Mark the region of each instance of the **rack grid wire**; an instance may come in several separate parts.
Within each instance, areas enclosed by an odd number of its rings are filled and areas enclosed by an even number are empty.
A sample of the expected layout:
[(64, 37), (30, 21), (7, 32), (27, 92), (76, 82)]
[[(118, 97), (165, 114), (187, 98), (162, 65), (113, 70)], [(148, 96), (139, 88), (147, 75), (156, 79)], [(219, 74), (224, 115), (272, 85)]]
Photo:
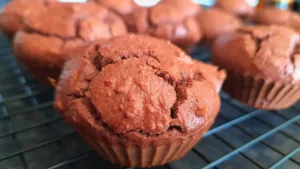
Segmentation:
[[(65, 124), (61, 116), (53, 108), (53, 89), (47, 89), (37, 84), (35, 81), (14, 58), (10, 44), (2, 35), (0, 41), (0, 169), (103, 169), (117, 169), (121, 166), (111, 164), (103, 159), (91, 150), (71, 127)], [(221, 110), (212, 128), (207, 132), (202, 140), (183, 158), (164, 166), (153, 168), (158, 169), (208, 169), (212, 168), (225, 169), (300, 169), (300, 102), (288, 109), (279, 111), (273, 111), (257, 110), (251, 107), (244, 105), (233, 99), (225, 93), (221, 92), (222, 105)], [(209, 63), (210, 59), (210, 54), (208, 49), (200, 49), (198, 48), (191, 53), (192, 57)]]
[[(47, 89), (37, 84), (34, 80), (14, 58), (9, 43), (2, 37), (0, 43), (0, 145), (0, 169), (80, 169), (121, 168), (117, 165), (113, 165), (104, 160), (92, 151), (72, 128), (65, 124), (62, 118), (53, 108), (53, 89)], [(248, 106), (243, 105), (225, 93), (221, 91), (222, 106), (218, 117), (212, 129), (206, 133), (203, 139), (183, 158), (168, 165), (161, 167), (154, 167), (157, 169), (198, 169), (203, 168), (207, 169), (211, 168), (226, 169), (300, 169), (300, 102), (288, 109), (280, 111), (273, 111), (257, 110)], [(196, 49), (191, 54), (194, 58), (209, 62), (210, 56), (208, 49)]]

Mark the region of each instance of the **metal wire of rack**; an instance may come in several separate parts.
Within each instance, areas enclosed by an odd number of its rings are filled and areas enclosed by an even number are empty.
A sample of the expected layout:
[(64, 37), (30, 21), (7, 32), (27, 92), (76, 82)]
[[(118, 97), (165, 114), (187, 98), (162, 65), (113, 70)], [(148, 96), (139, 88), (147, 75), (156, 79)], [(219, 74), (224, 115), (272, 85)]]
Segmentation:
[[(2, 38), (0, 41), (0, 73), (0, 169), (42, 169), (46, 168), (53, 169), (119, 168), (119, 165), (113, 165), (104, 160), (92, 151), (83, 141), (73, 129), (64, 123), (62, 117), (52, 108), (53, 102), (53, 90), (44, 88), (36, 83), (14, 58), (9, 43)], [(198, 169), (202, 168), (207, 169), (211, 168), (230, 169), (264, 169), (268, 168), (275, 169), (300, 169), (300, 102), (289, 109), (280, 111), (271, 111), (259, 110), (243, 105), (225, 93), (221, 91), (222, 105), (220, 113), (214, 125), (210, 131), (206, 133), (204, 137), (184, 158), (162, 167), (154, 167), (158, 169)], [(197, 49), (191, 53), (194, 58), (209, 62), (210, 57), (208, 49)]]
[[(91, 169), (98, 169), (103, 168), (107, 169), (120, 168), (118, 165), (114, 165), (104, 160), (96, 154), (90, 149), (73, 129), (64, 123), (62, 118), (53, 108), (53, 90), (44, 88), (36, 83), (31, 77), (14, 58), (9, 43), (2, 36), (0, 39), (0, 169)], [(203, 139), (183, 158), (170, 164), (159, 167), (153, 167), (156, 169), (208, 169), (212, 168), (225, 169), (300, 169), (300, 102), (288, 109), (280, 111), (271, 111), (259, 110), (243, 105), (225, 93), (221, 91), (222, 105), (220, 113), (214, 125), (210, 131), (206, 133)], [(192, 56), (197, 59), (209, 62), (210, 58), (208, 49), (198, 49), (192, 52)]]

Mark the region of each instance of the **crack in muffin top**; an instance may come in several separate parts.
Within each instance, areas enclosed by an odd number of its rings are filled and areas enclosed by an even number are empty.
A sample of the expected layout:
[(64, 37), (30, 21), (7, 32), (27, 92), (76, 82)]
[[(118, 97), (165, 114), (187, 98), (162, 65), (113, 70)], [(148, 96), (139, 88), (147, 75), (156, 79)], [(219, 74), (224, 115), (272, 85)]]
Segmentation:
[(292, 82), (298, 83), (300, 79), (300, 57), (299, 34), (292, 29), (287, 27), (274, 25), (272, 26), (252, 26), (244, 27), (233, 33), (224, 35), (217, 39), (213, 47), (213, 53), (214, 57), (218, 57), (218, 65), (241, 72), (266, 77), (266, 78), (287, 83)]
[(123, 35), (127, 33), (126, 25), (125, 24), (120, 17), (104, 8), (92, 2), (86, 3), (54, 3), (38, 13), (32, 13), (29, 17), (25, 19), (25, 28), (17, 33), (14, 40), (14, 53), (20, 57), (24, 56), (26, 60), (34, 61), (46, 67), (55, 67), (60, 68), (68, 57), (69, 58), (70, 53), (76, 53), (78, 48), (85, 45), (94, 40), (105, 41), (115, 36)]
[[(91, 2), (87, 3), (57, 3), (48, 7), (44, 12), (34, 15), (26, 19), (26, 31), (31, 32), (38, 33), (50, 36), (54, 36), (59, 38), (63, 40), (78, 38), (84, 41), (92, 41), (98, 39), (108, 39), (112, 37), (117, 35), (124, 34), (125, 30), (122, 20), (117, 16), (112, 13), (105, 8), (97, 5), (94, 3)], [(116, 25), (119, 29), (115, 29)], [(50, 16), (52, 17), (45, 17)]]
[[(204, 73), (197, 70), (192, 70), (193, 66), (193, 61), (183, 52), (176, 47), (165, 41), (141, 35), (129, 35), (114, 39), (101, 46), (96, 43), (90, 46), (83, 57), (78, 57), (74, 58), (66, 64), (57, 87), (56, 98), (56, 108), (62, 112), (65, 117), (70, 117), (75, 112), (80, 115), (83, 105), (92, 109), (90, 112), (94, 125), (104, 127), (112, 133), (119, 136), (123, 136), (130, 133), (136, 136), (136, 134), (148, 137), (154, 137), (174, 132), (177, 136), (201, 130), (212, 123), (219, 109), (220, 103), (216, 88), (210, 80), (206, 79)], [(220, 72), (216, 72), (214, 76), (218, 76)], [(80, 106), (74, 109), (75, 104)], [(219, 79), (221, 83), (225, 79)]]
[(149, 8), (142, 8), (135, 10), (132, 14), (132, 20), (129, 24), (129, 31), (137, 33), (141, 33), (151, 35), (160, 38), (170, 40), (177, 45), (184, 48), (188, 46), (192, 45), (196, 43), (201, 39), (202, 35), (201, 31), (199, 31), (195, 18), (196, 14), (202, 11), (201, 7), (191, 1), (179, 0), (163, 0), (154, 6)]
[(39, 13), (46, 9), (47, 7), (48, 6), (52, 4), (57, 2), (57, 0), (34, 0), (36, 1), (28, 0), (16, 0), (12, 1), (6, 5), (5, 5), (0, 14), (0, 27), (3, 32), (9, 36), (9, 38), (12, 38), (15, 33), (19, 30), (23, 29), (24, 27), (24, 19), (35, 13)]

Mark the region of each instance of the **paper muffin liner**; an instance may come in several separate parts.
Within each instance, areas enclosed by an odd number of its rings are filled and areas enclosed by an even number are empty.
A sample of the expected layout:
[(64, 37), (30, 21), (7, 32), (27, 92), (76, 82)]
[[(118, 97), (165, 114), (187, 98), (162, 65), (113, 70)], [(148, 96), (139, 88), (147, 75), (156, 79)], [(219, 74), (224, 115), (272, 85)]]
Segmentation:
[(126, 145), (126, 146), (121, 143), (117, 143), (111, 144), (110, 141), (104, 138), (96, 140), (83, 133), (79, 133), (83, 138), (91, 147), (94, 150), (104, 158), (112, 163), (117, 163), (123, 166), (138, 167), (142, 168), (147, 167), (163, 165), (170, 162), (178, 159), (182, 157), (201, 139), (203, 135), (195, 137), (188, 138), (183, 141), (177, 142), (170, 144), (166, 144), (157, 146), (153, 144), (153, 145), (144, 146), (132, 145)]
[(299, 85), (295, 84), (285, 84), (277, 82), (270, 80), (266, 80), (262, 78), (244, 74), (232, 71), (227, 71), (227, 78), (224, 83), (223, 89), (227, 92), (234, 98), (246, 104), (253, 106), (257, 108), (264, 109), (275, 110), (287, 108), (294, 104), (299, 100), (300, 96), (300, 89)]

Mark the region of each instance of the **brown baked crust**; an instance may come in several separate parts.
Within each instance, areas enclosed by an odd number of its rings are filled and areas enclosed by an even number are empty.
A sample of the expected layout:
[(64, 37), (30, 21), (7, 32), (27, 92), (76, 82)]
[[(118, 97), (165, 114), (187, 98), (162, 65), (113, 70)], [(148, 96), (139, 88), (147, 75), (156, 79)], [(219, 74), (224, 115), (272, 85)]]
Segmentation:
[(12, 39), (16, 32), (24, 28), (24, 19), (28, 17), (34, 13), (38, 13), (46, 9), (46, 5), (47, 6), (51, 4), (58, 0), (34, 0), (36, 1), (28, 0), (13, 0), (5, 6), (2, 10), (0, 14), (0, 28), (3, 33), (10, 39)]
[(126, 24), (127, 28), (129, 31), (134, 30), (134, 24), (133, 13), (134, 11), (139, 9), (142, 8), (142, 7), (135, 3), (134, 0), (96, 0), (94, 1), (101, 5), (106, 7), (119, 15), (123, 20)]
[(49, 84), (49, 79), (57, 79), (64, 62), (75, 49), (88, 43), (95, 40), (105, 41), (113, 37), (125, 34), (127, 33), (125, 24), (117, 15), (110, 12), (105, 8), (99, 6), (92, 3), (79, 4), (71, 3), (55, 3), (39, 13), (35, 13), (26, 19), (26, 24), (24, 29), (16, 34), (14, 41), (14, 53), (18, 59), (22, 61), (27, 68), (35, 75), (38, 80), (45, 84)]
[(134, 145), (145, 146), (151, 144), (158, 145), (171, 143), (175, 141), (182, 141), (188, 137), (195, 137), (199, 134), (203, 134), (212, 124), (220, 107), (220, 101), (215, 87), (210, 80), (206, 79), (199, 70), (190, 71), (178, 70), (178, 67), (188, 67), (193, 68), (191, 59), (182, 51), (168, 42), (150, 37), (141, 35), (128, 35), (122, 37), (116, 38), (101, 46), (96, 43), (89, 46), (83, 57), (76, 57), (67, 62), (65, 66), (59, 81), (56, 92), (55, 107), (64, 115), (65, 119), (81, 132), (88, 133), (95, 139), (103, 137), (112, 143), (123, 143), (126, 145)]
[(204, 40), (211, 41), (218, 37), (219, 36), (224, 33), (232, 32), (242, 26), (242, 23), (240, 19), (231, 14), (220, 9), (214, 8), (210, 9), (209, 9), (202, 12), (197, 15), (197, 20), (199, 25), (199, 29), (201, 29), (203, 33), (204, 37)]
[(252, 16), (254, 12), (254, 8), (251, 7), (247, 1), (248, 0), (216, 0), (215, 4), (214, 6), (228, 12), (241, 17), (243, 18), (247, 17)]
[(260, 77), (278, 82), (287, 83), (299, 83), (300, 77), (299, 72), (300, 66), (299, 34), (290, 28), (282, 26), (247, 26), (249, 27), (244, 27), (233, 33), (221, 36), (214, 42), (212, 49), (214, 63), (224, 68), (241, 73)]
[(135, 10), (132, 14), (132, 22), (129, 26), (131, 32), (145, 34), (164, 39), (169, 40), (180, 47), (187, 50), (189, 49), (201, 39), (202, 35), (201, 31), (197, 27), (197, 23), (195, 19), (195, 15), (201, 11), (201, 7), (191, 1), (181, 0), (163, 0), (154, 6), (149, 8), (142, 8)]
[(133, 12), (136, 9), (140, 7), (140, 6), (135, 3), (134, 0), (102, 0), (94, 0), (101, 5), (102, 5), (118, 14), (122, 16), (123, 15), (129, 14)]
[(277, 8), (269, 7), (268, 8), (258, 9), (256, 11), (253, 17), (253, 21), (260, 24), (265, 24), (270, 25), (274, 24), (279, 25), (284, 25), (289, 26), (293, 28), (298, 31), (300, 31), (300, 16), (298, 13), (288, 10), (281, 10)]
[(200, 77), (204, 77), (204, 78), (209, 80), (214, 86), (219, 93), (221, 89), (223, 83), (226, 78), (226, 71), (221, 69), (216, 66), (208, 64), (205, 63), (200, 61), (194, 60), (193, 67), (194, 67), (193, 70), (197, 72), (195, 73), (199, 73)]

